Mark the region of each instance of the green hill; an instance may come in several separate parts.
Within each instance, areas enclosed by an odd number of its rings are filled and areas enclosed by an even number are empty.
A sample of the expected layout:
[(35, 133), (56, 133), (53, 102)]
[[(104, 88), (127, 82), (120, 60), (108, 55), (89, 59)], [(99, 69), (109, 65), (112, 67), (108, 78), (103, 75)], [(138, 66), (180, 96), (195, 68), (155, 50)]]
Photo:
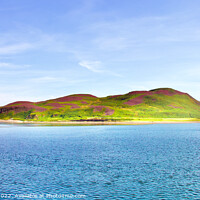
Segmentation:
[(117, 95), (100, 98), (87, 94), (77, 94), (49, 100), (45, 101), (37, 102), (20, 101), (9, 104), (0, 108), (0, 119), (12, 119), (36, 121), (71, 121), (75, 120), (86, 121), (122, 121), (143, 119), (147, 120), (154, 119), (167, 119), (171, 118), (200, 119), (200, 102), (185, 93), (169, 88), (160, 88), (148, 91), (135, 91), (122, 95)]

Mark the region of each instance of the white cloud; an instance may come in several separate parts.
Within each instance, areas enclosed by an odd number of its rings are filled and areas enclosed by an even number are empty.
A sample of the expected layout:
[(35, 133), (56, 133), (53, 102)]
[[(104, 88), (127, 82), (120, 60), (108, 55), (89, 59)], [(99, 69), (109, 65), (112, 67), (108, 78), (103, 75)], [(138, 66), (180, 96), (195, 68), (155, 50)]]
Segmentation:
[(88, 69), (89, 70), (93, 72), (97, 72), (98, 73), (103, 72), (102, 65), (103, 64), (99, 61), (82, 61), (78, 63), (80, 64), (79, 65), (83, 67)]
[(31, 66), (29, 65), (18, 65), (10, 63), (2, 62), (0, 62), (0, 68), (7, 68), (5, 69), (12, 68), (10, 69), (18, 68), (16, 69), (23, 68), (27, 68)]
[(98, 61), (82, 61), (78, 63), (80, 64), (79, 65), (85, 68), (86, 68), (91, 71), (97, 73), (103, 73), (109, 75), (115, 76), (118, 77), (122, 77), (122, 75), (117, 73), (113, 71), (108, 70), (102, 67), (102, 62)]
[(2, 46), (0, 48), (0, 53), (1, 55), (12, 54), (20, 53), (27, 50), (32, 49), (34, 46), (32, 44), (28, 43), (19, 43), (21, 44), (17, 44)]

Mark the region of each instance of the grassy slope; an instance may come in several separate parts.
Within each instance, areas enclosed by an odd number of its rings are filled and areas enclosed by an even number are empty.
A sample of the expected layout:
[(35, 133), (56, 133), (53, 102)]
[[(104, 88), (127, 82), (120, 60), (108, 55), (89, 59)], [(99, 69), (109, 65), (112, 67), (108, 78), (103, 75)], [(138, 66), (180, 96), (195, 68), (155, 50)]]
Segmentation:
[[(55, 99), (37, 103), (32, 104), (47, 109), (42, 112), (37, 111), (33, 109), (18, 112), (14, 109), (7, 112), (0, 113), (0, 119), (13, 119), (37, 121), (77, 120), (99, 119), (123, 121), (128, 120), (139, 120), (137, 119), (150, 120), (154, 119), (160, 120), (164, 118), (167, 119), (176, 119), (180, 118), (191, 119), (200, 119), (200, 106), (199, 102), (194, 99), (186, 94), (177, 92), (171, 89), (159, 89), (155, 90), (152, 90), (152, 94), (147, 94), (144, 92), (136, 93), (129, 93), (124, 95), (104, 97), (105, 98), (98, 98), (90, 96), (84, 96), (81, 100), (77, 100), (63, 101), (59, 101), (59, 99)], [(142, 96), (142, 102), (135, 105), (129, 105), (125, 103), (130, 100)], [(165, 90), (172, 93), (171, 95), (167, 95), (161, 92)], [(21, 103), (11, 104), (16, 107)], [(81, 95), (72, 95), (70, 97), (78, 97)], [(74, 107), (76, 108), (71, 108), (73, 104), (78, 105)], [(72, 104), (72, 105), (63, 105), (67, 103)], [(52, 105), (56, 104), (56, 106)]]

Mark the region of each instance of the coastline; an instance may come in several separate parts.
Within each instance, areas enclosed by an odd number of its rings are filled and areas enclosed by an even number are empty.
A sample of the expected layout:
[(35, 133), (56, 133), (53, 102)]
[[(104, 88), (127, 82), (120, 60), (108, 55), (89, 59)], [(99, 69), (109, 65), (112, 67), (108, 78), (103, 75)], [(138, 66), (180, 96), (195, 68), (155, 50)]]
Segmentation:
[(144, 120), (126, 121), (30, 121), (12, 120), (0, 120), (0, 124), (29, 124), (46, 125), (44, 124), (51, 125), (90, 125), (139, 125), (158, 124), (175, 124), (196, 123), (200, 123), (200, 120), (184, 120), (174, 119), (172, 120), (150, 120), (146, 121)]

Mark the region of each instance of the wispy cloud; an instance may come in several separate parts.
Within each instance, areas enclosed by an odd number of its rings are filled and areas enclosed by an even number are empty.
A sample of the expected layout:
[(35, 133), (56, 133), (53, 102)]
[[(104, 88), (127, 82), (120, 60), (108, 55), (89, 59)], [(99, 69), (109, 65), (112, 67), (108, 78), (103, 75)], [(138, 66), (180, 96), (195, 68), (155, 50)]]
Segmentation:
[(31, 78), (26, 79), (30, 82), (42, 84), (45, 83), (43, 84), (47, 83), (49, 84), (51, 83), (56, 84), (73, 85), (80, 84), (78, 83), (88, 82), (88, 79), (83, 79), (71, 76), (71, 77), (64, 76), (66, 77), (59, 75), (62, 74), (64, 75), (66, 72), (64, 71), (57, 72), (53, 73), (58, 75), (56, 76), (50, 76), (52, 75), (46, 76), (42, 76)]
[(20, 44), (15, 44), (3, 46), (0, 47), (0, 54), (3, 55), (13, 54), (20, 53), (27, 50), (32, 49), (34, 47), (33, 44), (27, 43), (18, 43)]
[(69, 46), (71, 45), (66, 45), (72, 40), (70, 40), (68, 35), (63, 33), (49, 33), (41, 29), (26, 25), (23, 25), (19, 27), (16, 27), (14, 31), (9, 31), (5, 32), (0, 35), (0, 56), (7, 56), (15, 54), (23, 53), (27, 51), (34, 50), (41, 51), (62, 52), (66, 52), (70, 50)]
[(2, 62), (0, 62), (0, 68), (11, 69), (17, 69), (24, 68), (28, 68), (32, 65), (18, 65), (10, 63)]
[(31, 81), (39, 83), (46, 83), (55, 82), (59, 82), (63, 80), (60, 78), (53, 77), (47, 76), (43, 76), (45, 77), (39, 77), (30, 79)]
[(99, 73), (104, 72), (103, 68), (102, 67), (102, 63), (99, 61), (83, 61), (79, 62), (79, 65), (83, 67), (88, 69), (89, 70), (93, 72), (95, 72)]
[(111, 71), (107, 69), (104, 66), (103, 68), (103, 63), (99, 61), (83, 61), (79, 62), (79, 65), (93, 72), (98, 73), (109, 75), (118, 77), (122, 77), (122, 75), (117, 73), (118, 72), (112, 71)]
[[(95, 34), (96, 36), (92, 41), (98, 49), (108, 52), (118, 51), (121, 52), (126, 51), (126, 58), (129, 57), (135, 58), (142, 57), (146, 57), (147, 53), (151, 58), (153, 53), (152, 49), (160, 48), (160, 46), (166, 45), (167, 50), (171, 45), (176, 44), (191, 42), (200, 42), (200, 30), (196, 20), (192, 19), (190, 15), (185, 18), (183, 13), (179, 13), (172, 15), (148, 17), (134, 18), (121, 19), (113, 21), (104, 21), (90, 25), (89, 27), (86, 27), (85, 32), (89, 32)], [(162, 52), (156, 52), (157, 56), (155, 58), (157, 59), (158, 55), (163, 56)], [(118, 57), (122, 58), (124, 54), (122, 54)], [(180, 48), (177, 44), (175, 49)], [(174, 51), (174, 48), (171, 50)]]

